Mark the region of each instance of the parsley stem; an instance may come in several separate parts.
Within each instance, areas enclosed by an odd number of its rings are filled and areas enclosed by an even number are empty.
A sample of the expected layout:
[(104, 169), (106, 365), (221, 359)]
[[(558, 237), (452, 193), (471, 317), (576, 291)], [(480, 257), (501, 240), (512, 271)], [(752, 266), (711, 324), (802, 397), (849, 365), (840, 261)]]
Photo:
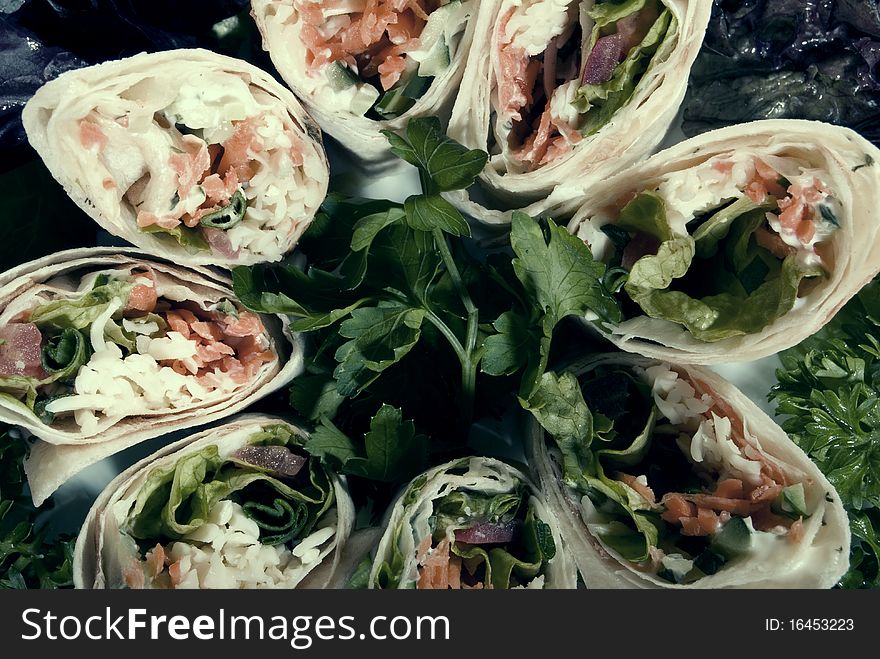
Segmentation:
[(428, 309), (425, 316), (429, 322), (437, 328), (450, 344), (462, 364), (469, 359), (464, 348), (455, 334), (443, 320), (434, 312)]
[(433, 233), (436, 245), (452, 281), (467, 312), (467, 325), (465, 343), (459, 355), (462, 370), (463, 420), (469, 424), (472, 419), (475, 399), (476, 375), (478, 359), (474, 357), (478, 335), (479, 315), (478, 310), (473, 302), (452, 255), (446, 236), (441, 229), (434, 229)]
[(439, 251), (456, 289), (469, 315), (478, 312), (465, 285), (452, 255), (446, 236), (441, 229), (434, 229), (433, 233), (436, 245)]

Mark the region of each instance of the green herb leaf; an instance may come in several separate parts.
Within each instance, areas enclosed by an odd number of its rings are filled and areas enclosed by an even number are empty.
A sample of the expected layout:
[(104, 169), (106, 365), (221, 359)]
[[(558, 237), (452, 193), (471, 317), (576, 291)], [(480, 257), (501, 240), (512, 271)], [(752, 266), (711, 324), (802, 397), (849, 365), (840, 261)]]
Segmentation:
[(434, 116), (409, 120), (406, 131), (406, 139), (388, 131), (382, 131), (389, 141), (393, 153), (404, 160), (417, 167), (430, 178), (437, 191), (449, 191), (467, 188), (472, 184), (487, 162), (488, 153), (478, 150), (470, 150), (445, 135), (440, 120)]
[(365, 475), (372, 479), (387, 482), (399, 482), (402, 476), (408, 478), (423, 470), (427, 462), (427, 442), (424, 436), (416, 435), (413, 421), (403, 421), (401, 411), (388, 405), (383, 405), (371, 422), (369, 431), (365, 437), (366, 454)]
[(405, 201), (406, 222), (414, 229), (428, 232), (438, 229), (455, 236), (470, 236), (469, 226), (460, 212), (440, 195), (436, 194), (428, 196), (419, 195), (411, 196)]
[(392, 483), (405, 482), (424, 469), (427, 464), (427, 437), (416, 434), (413, 422), (403, 420), (401, 410), (383, 404), (370, 423), (370, 430), (366, 433), (362, 449), (327, 419), (323, 418), (306, 445), (306, 451), (329, 462), (344, 473), (373, 480)]
[(595, 313), (603, 321), (615, 323), (623, 318), (616, 300), (600, 285), (606, 268), (602, 263), (595, 261), (588, 247), (578, 238), (569, 234), (565, 227), (559, 227), (547, 219), (546, 230), (542, 230), (542, 225), (525, 214), (514, 213), (511, 230), (511, 244), (517, 257), (513, 262), (516, 275), (527, 291), (537, 302), (541, 310), (548, 316), (550, 329), (564, 317), (569, 315), (584, 316), (589, 312)]
[(376, 213), (360, 218), (354, 226), (354, 231), (352, 236), (351, 245), (352, 250), (356, 251), (362, 251), (370, 247), (377, 234), (390, 225), (403, 219), (407, 215), (404, 211), (397, 207), (393, 207), (384, 211)]
[(877, 587), (880, 583), (880, 540), (877, 536), (878, 526), (877, 511), (880, 506), (880, 324), (877, 319), (877, 298), (880, 291), (880, 282), (875, 281), (858, 293), (819, 333), (781, 354), (782, 367), (776, 373), (778, 381), (768, 396), (777, 403), (776, 413), (783, 417), (782, 426), (791, 439), (805, 451), (834, 485), (850, 517), (853, 534), (850, 571), (842, 579), (841, 586), (854, 588)]
[(41, 511), (35, 509), (24, 490), (26, 480), (23, 464), (27, 451), (27, 445), (23, 438), (0, 425), (0, 588), (13, 588), (17, 589), (34, 588), (49, 589), (73, 587), (72, 571), (74, 538), (66, 534), (48, 542), (46, 531), (37, 527), (37, 518)]
[(509, 375), (528, 365), (536, 356), (539, 351), (540, 335), (531, 324), (529, 319), (512, 311), (504, 313), (492, 324), (497, 333), (487, 336), (483, 344), (484, 350), (481, 366), (483, 372), (494, 376)]
[(345, 397), (338, 393), (336, 382), (329, 374), (306, 374), (296, 378), (291, 386), (290, 393), (290, 405), (305, 418), (311, 421), (317, 421), (323, 417), (333, 418), (336, 414)]
[(398, 362), (408, 353), (419, 340), (422, 323), (425, 317), (425, 310), (390, 304), (380, 306), (358, 309), (352, 312), (351, 317), (339, 326), (340, 335), (351, 340), (343, 344), (337, 351), (335, 356), (339, 364), (334, 373), (337, 383), (337, 391), (344, 396), (351, 396), (362, 390), (378, 377), (381, 372)]
[(0, 198), (4, 201), (3, 210), (6, 221), (0, 223), (0, 270), (5, 271), (17, 265), (61, 250), (94, 245), (98, 227), (71, 199), (49, 172), (42, 160), (37, 158), (0, 175)]

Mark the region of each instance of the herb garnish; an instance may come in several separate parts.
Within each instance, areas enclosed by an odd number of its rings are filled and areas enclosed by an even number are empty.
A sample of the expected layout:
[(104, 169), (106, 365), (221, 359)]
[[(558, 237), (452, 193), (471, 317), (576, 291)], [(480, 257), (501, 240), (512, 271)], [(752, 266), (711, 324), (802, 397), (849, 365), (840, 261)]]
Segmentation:
[[(486, 412), (480, 403), (494, 404), (517, 393), (527, 398), (547, 367), (553, 330), (564, 316), (592, 314), (601, 321), (618, 321), (621, 315), (617, 304), (602, 284), (605, 266), (595, 261), (583, 242), (549, 220), (535, 220), (519, 212), (513, 219), (511, 241), (515, 259), (507, 249), (482, 259), (475, 256), (467, 221), (442, 193), (470, 187), (488, 159), (486, 152), (469, 150), (446, 136), (437, 118), (411, 119), (403, 136), (385, 132), (394, 154), (418, 168), (423, 191), (401, 203), (330, 196), (299, 244), (309, 263), (303, 270), (290, 264), (238, 267), (233, 274), (236, 295), (250, 310), (290, 315), (292, 330), (311, 333), (313, 350), (307, 362), (307, 373), (296, 380), (291, 391), (291, 406), (318, 427), (306, 449), (337, 463), (345, 473), (388, 482), (403, 482), (428, 465), (427, 453), (454, 453), (462, 445), (474, 420)], [(363, 445), (348, 437), (365, 436)]]
[(880, 586), (880, 537), (876, 534), (880, 528), (880, 280), (867, 286), (854, 298), (819, 332), (795, 347), (781, 353), (782, 368), (777, 370), (778, 384), (770, 391), (769, 398), (778, 402), (777, 414), (787, 416), (781, 426), (819, 467), (835, 487), (849, 515), (853, 535), (849, 571), (838, 584), (845, 588), (868, 588)]

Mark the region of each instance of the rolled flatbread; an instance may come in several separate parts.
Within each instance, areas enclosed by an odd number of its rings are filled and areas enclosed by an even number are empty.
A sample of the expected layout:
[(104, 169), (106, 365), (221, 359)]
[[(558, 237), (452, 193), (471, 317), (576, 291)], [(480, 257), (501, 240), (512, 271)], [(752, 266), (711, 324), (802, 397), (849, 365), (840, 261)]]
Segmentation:
[(76, 588), (298, 588), (319, 568), (323, 568), (324, 580), (310, 579), (310, 587), (322, 588), (331, 578), (354, 522), (354, 507), (343, 478), (331, 473), (302, 449), (306, 436), (302, 430), (280, 419), (266, 416), (246, 415), (167, 446), (123, 472), (98, 496), (76, 541), (73, 569)]
[(614, 269), (624, 321), (606, 328), (605, 336), (621, 349), (676, 363), (706, 364), (757, 359), (790, 348), (820, 329), (880, 268), (880, 150), (852, 130), (812, 121), (772, 120), (729, 127), (687, 140), (610, 179), (584, 181), (584, 190), (570, 199), (556, 217), (573, 214), (568, 230), (589, 245), (595, 257)]
[(546, 198), (556, 186), (577, 181), (598, 171), (604, 178), (646, 157), (659, 145), (676, 116), (685, 93), (690, 69), (702, 42), (712, 5), (701, 0), (635, 0), (595, 2), (591, 0), (482, 0), (476, 32), (486, 37), (474, 42), (448, 128), (448, 135), (469, 148), (487, 151), (491, 156), (476, 185), (467, 191), (448, 193), (447, 198), (480, 222), (491, 224), (509, 224), (510, 212)]
[(411, 118), (433, 116), (447, 117), (457, 92), (472, 39), (479, 0), (324, 0), (317, 2), (306, 0), (253, 0), (252, 14), (263, 37), (263, 44), (282, 77), (303, 102), (324, 130), (360, 159), (375, 166), (394, 159), (382, 130), (401, 131)]
[(535, 588), (576, 588), (577, 582), (576, 569), (561, 538), (557, 517), (539, 490), (516, 468), (493, 458), (473, 457), (457, 460), (437, 467), (416, 478), (406, 487), (393, 507), (375, 556), (369, 582), (370, 588), (398, 589)]
[(837, 492), (806, 454), (754, 403), (721, 377), (700, 367), (682, 366), (621, 353), (585, 359), (560, 376), (544, 375), (544, 396), (532, 401), (533, 414), (526, 436), (529, 463), (559, 516), (563, 537), (588, 588), (831, 588), (848, 569), (850, 538), (849, 523)]
[(21, 426), (38, 438), (25, 465), (34, 502), (38, 505), (68, 478), (90, 464), (149, 438), (226, 417), (287, 384), (302, 368), (301, 345), (287, 334), (279, 317), (249, 313), (233, 295), (230, 280), (210, 270), (180, 266), (125, 248), (87, 248), (60, 252), (0, 274), (0, 421)]
[(318, 128), (291, 93), (264, 72), (248, 63), (203, 50), (177, 50), (136, 56), (65, 73), (39, 89), (23, 110), (23, 122), (30, 142), (73, 200), (103, 228), (149, 252), (187, 265), (208, 264), (228, 267), (280, 260), (294, 246), (311, 221), (328, 191), (329, 169)]

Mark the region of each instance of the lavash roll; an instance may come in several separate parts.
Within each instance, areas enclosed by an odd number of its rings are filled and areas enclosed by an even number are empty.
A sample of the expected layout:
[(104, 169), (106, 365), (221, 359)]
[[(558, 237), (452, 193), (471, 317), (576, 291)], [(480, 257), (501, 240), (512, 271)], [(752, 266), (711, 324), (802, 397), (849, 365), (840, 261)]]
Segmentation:
[[(300, 0), (253, 0), (252, 14), (263, 37), (263, 45), (281, 76), (302, 101), (324, 130), (368, 166), (376, 168), (384, 166), (396, 159), (391, 152), (383, 130), (402, 131), (410, 119), (431, 116), (448, 117), (457, 93), (473, 38), (481, 33), (475, 30), (476, 12), (481, 0), (457, 0), (425, 3), (429, 19), (440, 8), (445, 15), (439, 16), (447, 53), (445, 66), (435, 66), (423, 78), (429, 86), (405, 111), (391, 118), (381, 118), (365, 111), (354, 97), (374, 94), (370, 83), (360, 80), (358, 67), (351, 58), (342, 75), (352, 77), (343, 89), (333, 89), (327, 79), (338, 73), (331, 68), (348, 58), (332, 53), (329, 64), (311, 67), (312, 58), (303, 39), (303, 31), (309, 29), (302, 10), (320, 11), (323, 4), (328, 16), (315, 28), (332, 38), (348, 27), (338, 22), (348, 16), (365, 26), (368, 19), (361, 20), (364, 10), (371, 6), (376, 13), (379, 4), (389, 5), (394, 12), (402, 12), (415, 3), (366, 1), (317, 3)], [(402, 22), (399, 17), (390, 25), (392, 29)], [(400, 38), (396, 34), (390, 43), (397, 44)], [(412, 57), (407, 54), (408, 66), (412, 66)], [(428, 44), (422, 43), (420, 47), (428, 50)], [(423, 64), (419, 62), (419, 68), (424, 74)], [(430, 40), (436, 44), (435, 33)]]
[[(541, 534), (551, 537), (556, 554), (547, 560), (546, 553), (539, 574), (519, 575), (522, 582), (518, 587), (555, 589), (576, 587), (578, 577), (564, 541), (556, 508), (522, 471), (500, 460), (484, 457), (472, 457), (456, 460), (436, 467), (415, 478), (404, 489), (388, 514), (384, 533), (375, 552), (369, 583), (370, 588), (446, 588), (431, 582), (430, 567), (421, 566), (446, 543), (451, 543), (453, 554), (450, 558), (455, 562), (459, 545), (465, 553), (479, 553), (481, 544), (462, 545), (460, 533), (476, 522), (480, 512), (465, 505), (461, 516), (444, 531), (441, 539), (436, 538), (442, 529), (432, 529), (436, 515), (442, 517), (433, 505), (448, 496), (469, 492), (489, 496), (503, 496), (520, 491), (522, 498), (521, 506), (528, 506), (543, 527)], [(513, 537), (519, 541), (529, 532), (527, 521), (524, 528), (521, 524)], [(502, 547), (507, 546), (496, 537), (490, 546)], [(491, 520), (487, 533), (493, 533), (498, 520)], [(461, 571), (461, 583), (465, 582), (466, 565)], [(494, 587), (490, 582), (476, 587)]]
[[(536, 0), (521, 2), (510, 0), (482, 0), (476, 32), (486, 37), (474, 42), (448, 128), (448, 136), (470, 148), (488, 151), (491, 158), (471, 190), (446, 193), (447, 198), (479, 222), (494, 225), (509, 225), (511, 211), (535, 205), (531, 210), (537, 212), (547, 207), (543, 202), (558, 185), (564, 188), (594, 174), (604, 178), (647, 157), (659, 145), (674, 122), (686, 90), (690, 69), (700, 48), (711, 12), (711, 3), (703, 0), (663, 0), (662, 4), (672, 17), (667, 35), (654, 54), (651, 63), (634, 88), (631, 97), (598, 130), (582, 135), (575, 129), (564, 139), (565, 152), (546, 163), (525, 168), (506, 143), (511, 130), (510, 122), (502, 123), (506, 101), (500, 98), (500, 76), (509, 65), (501, 52), (511, 46), (533, 60), (561, 35), (571, 32), (562, 26), (581, 16), (581, 22), (588, 31), (594, 22), (584, 16), (596, 3), (592, 1)], [(577, 113), (569, 97), (553, 100), (554, 114)], [(581, 59), (578, 75), (583, 77), (585, 64)], [(577, 79), (565, 83), (578, 87)]]
[(75, 203), (105, 229), (150, 253), (187, 265), (217, 265), (228, 267), (278, 260), (291, 251), (315, 215), (327, 191), (330, 173), (319, 129), (292, 94), (268, 74), (246, 62), (204, 50), (186, 49), (139, 55), (68, 72), (40, 88), (23, 110), (23, 122), (30, 142)]
[[(170, 478), (170, 472), (189, 460), (198, 463), (200, 456), (223, 461), (227, 470), (242, 459), (235, 454), (244, 447), (265, 444), (268, 431), (292, 436), (287, 440), (299, 448), (307, 436), (301, 429), (279, 418), (248, 414), (183, 439), (165, 447), (119, 474), (96, 499), (77, 538), (73, 562), (74, 583), (77, 588), (162, 587), (172, 571), (157, 580), (149, 569), (144, 573), (143, 556), (131, 534), (137, 528), (139, 536), (147, 535), (137, 523), (138, 515), (145, 511), (136, 504), (153, 478)], [(313, 469), (312, 478), (318, 475), (320, 484), (328, 486), (322, 508), (303, 538), (293, 538), (292, 545), (276, 544), (270, 548), (284, 552), (281, 565), (270, 566), (271, 576), (256, 566), (267, 549), (248, 534), (247, 523), (238, 504), (248, 505), (248, 489), (235, 492), (240, 498), (232, 519), (215, 520), (217, 512), (212, 510), (206, 518), (193, 518), (189, 536), (174, 541), (158, 534), (154, 539), (136, 538), (140, 545), (153, 547), (164, 539), (168, 550), (166, 566), (176, 559), (179, 570), (173, 577), (176, 587), (230, 587), (217, 580), (230, 577), (219, 568), (209, 567), (224, 547), (217, 528), (229, 527), (232, 532), (225, 562), (239, 579), (252, 579), (256, 582), (240, 581), (240, 587), (270, 587), (273, 578), (277, 587), (325, 588), (333, 578), (354, 523), (355, 512), (344, 477), (327, 472), (311, 457), (301, 469)], [(280, 547), (314, 544), (311, 556), (300, 550), (290, 556)], [(303, 480), (282, 479), (283, 483), (304, 492)], [(197, 548), (183, 551), (174, 547), (176, 541)], [(212, 544), (205, 534), (217, 535)], [(176, 558), (177, 553), (186, 554), (185, 558)], [(274, 558), (270, 552), (268, 559), (271, 564)], [(229, 507), (222, 499), (219, 505)]]
[[(580, 190), (566, 195), (566, 200), (546, 213), (563, 221), (570, 216), (568, 231), (584, 240), (599, 260), (608, 261), (613, 251), (601, 227), (615, 224), (614, 216), (636, 193), (647, 192), (682, 200), (685, 215), (668, 209), (666, 226), (674, 239), (698, 233), (688, 223), (691, 216), (746, 195), (724, 183), (724, 169), (732, 168), (734, 176), (749, 176), (740, 168), (753, 167), (758, 160), (783, 167), (787, 161), (797, 163), (800, 181), (818, 180), (820, 193), (828, 196), (818, 204), (832, 209), (832, 221), (839, 225), (827, 235), (813, 237), (824, 257), (820, 266), (824, 273), (813, 287), (798, 296), (792, 307), (760, 330), (714, 340), (700, 340), (683, 325), (665, 319), (630, 313), (622, 323), (606, 326), (601, 333), (622, 350), (676, 363), (710, 364), (755, 360), (790, 348), (822, 328), (850, 298), (880, 271), (880, 150), (854, 131), (825, 123), (795, 120), (767, 120), (728, 127), (692, 138), (660, 152), (640, 164), (607, 179), (589, 178), (579, 182)], [(825, 209), (810, 216), (820, 229), (825, 224)], [(793, 179), (796, 172), (786, 174)]]
[[(116, 418), (100, 415), (93, 430), (86, 431), (68, 416), (60, 417), (48, 425), (24, 404), (6, 397), (0, 398), (0, 420), (23, 427), (37, 438), (25, 465), (34, 502), (38, 505), (69, 478), (87, 466), (145, 440), (167, 433), (211, 422), (233, 414), (284, 386), (302, 370), (303, 360), (300, 342), (287, 333), (284, 322), (278, 316), (258, 315), (271, 359), (261, 364), (246, 381), (230, 390), (218, 390), (200, 400), (194, 397), (175, 408), (153, 409), (147, 414)], [(4, 325), (39, 302), (36, 296), (48, 294), (75, 297), (81, 281), (100, 271), (123, 271), (152, 272), (159, 288), (171, 299), (205, 311), (213, 306), (230, 304), (235, 313), (247, 313), (233, 295), (230, 279), (214, 271), (201, 268), (187, 268), (162, 259), (151, 258), (136, 250), (113, 248), (83, 248), (57, 253), (13, 269), (0, 276), (0, 318)]]
[[(561, 451), (534, 417), (526, 420), (526, 453), (531, 468), (558, 515), (561, 531), (587, 588), (831, 588), (845, 574), (849, 566), (850, 532), (848, 518), (835, 488), (808, 457), (769, 416), (732, 384), (713, 372), (703, 367), (671, 364), (632, 355), (616, 353), (583, 358), (566, 369), (581, 381), (597, 369), (621, 369), (641, 380), (649, 368), (668, 376), (673, 373), (709, 411), (697, 410), (696, 418), (719, 428), (721, 422), (712, 414), (731, 420), (731, 426), (742, 435), (749, 455), (768, 462), (791, 483), (801, 483), (809, 515), (800, 518), (803, 534), (799, 541), (788, 538), (779, 527), (780, 537), (774, 538), (772, 533), (762, 533), (763, 542), (757, 542), (754, 530), (749, 551), (731, 559), (716, 572), (689, 583), (671, 583), (649, 573), (648, 565), (633, 565), (601, 540), (598, 534), (607, 528), (601, 519), (587, 517), (586, 510), (596, 511), (588, 495), (566, 482)], [(652, 394), (667, 397), (668, 408), (682, 412), (692, 403), (679, 396), (681, 383), (670, 387), (668, 382), (655, 381)], [(656, 475), (650, 473), (640, 486), (626, 478), (640, 493), (658, 484), (653, 479), (665, 469), (661, 465)], [(666, 441), (675, 444), (674, 437), (655, 435), (653, 441)], [(642, 466), (619, 467), (634, 476)], [(701, 460), (708, 461), (709, 451), (705, 447)], [(605, 475), (619, 474), (606, 465)], [(679, 483), (686, 493), (692, 484)], [(607, 395), (607, 389), (595, 392), (597, 396)]]

